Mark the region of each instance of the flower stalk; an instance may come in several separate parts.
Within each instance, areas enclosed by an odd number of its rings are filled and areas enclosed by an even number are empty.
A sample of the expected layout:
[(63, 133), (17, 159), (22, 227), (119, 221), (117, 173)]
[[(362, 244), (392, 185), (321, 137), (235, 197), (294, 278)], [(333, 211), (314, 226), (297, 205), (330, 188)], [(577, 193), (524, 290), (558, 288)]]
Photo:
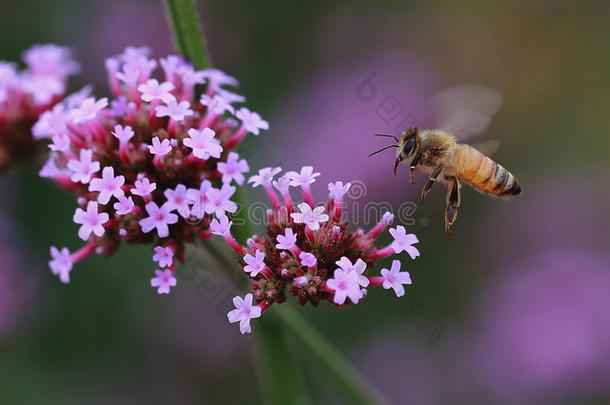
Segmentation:
[[(299, 374), (300, 368), (294, 361), (294, 353), (288, 343), (288, 328), (307, 347), (318, 360), (324, 364), (323, 368), (335, 382), (350, 403), (365, 404), (380, 404), (380, 397), (370, 392), (369, 386), (333, 347), (320, 334), (289, 306), (284, 306), (276, 309), (259, 322), (260, 334), (260, 347), (264, 360), (260, 363), (264, 368), (261, 373), (265, 386), (263, 390), (268, 403), (284, 404), (289, 403), (301, 404), (310, 402)], [(211, 67), (211, 62), (202, 33), (194, 0), (165, 0), (168, 15), (178, 50), (198, 69)], [(238, 238), (241, 242), (245, 240), (244, 236), (252, 234), (243, 209), (237, 213), (244, 224), (236, 228), (239, 233)], [(243, 194), (238, 191), (234, 196), (234, 200), (243, 207)], [(289, 324), (290, 328), (284, 326)]]

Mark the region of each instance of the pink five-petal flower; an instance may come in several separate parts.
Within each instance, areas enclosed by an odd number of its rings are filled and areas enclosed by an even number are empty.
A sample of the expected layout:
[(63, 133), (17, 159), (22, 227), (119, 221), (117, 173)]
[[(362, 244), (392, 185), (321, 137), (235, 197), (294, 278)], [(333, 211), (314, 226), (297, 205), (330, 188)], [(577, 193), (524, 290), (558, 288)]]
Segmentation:
[(150, 283), (152, 287), (157, 287), (157, 294), (169, 294), (170, 288), (176, 286), (177, 281), (173, 274), (172, 270), (155, 270), (156, 277), (150, 279)]
[(369, 281), (367, 277), (363, 275), (363, 274), (366, 269), (366, 264), (363, 260), (359, 258), (354, 264), (346, 257), (344, 256), (338, 261), (335, 262), (340, 268), (346, 272), (352, 272), (356, 274), (359, 285), (363, 287), (367, 287), (369, 285)]
[(240, 322), (240, 332), (243, 334), (251, 332), (250, 320), (261, 316), (262, 309), (257, 305), (253, 305), (253, 294), (248, 294), (242, 299), (241, 297), (237, 296), (233, 298), (235, 309), (228, 312), (227, 316), (230, 323)]
[(143, 197), (150, 195), (156, 188), (156, 183), (151, 183), (149, 179), (143, 176), (141, 179), (135, 181), (134, 186), (135, 186), (131, 191), (132, 195), (137, 195)]
[(221, 96), (217, 94), (212, 97), (204, 94), (200, 99), (200, 103), (208, 108), (208, 111), (214, 114), (219, 114), (217, 115), (223, 114), (226, 110), (233, 114), (234, 110), (233, 106), (227, 100)]
[(390, 228), (389, 231), (392, 236), (395, 240), (390, 244), (395, 253), (399, 253), (403, 251), (406, 251), (412, 259), (420, 256), (418, 249), (412, 245), (419, 242), (419, 241), (415, 234), (407, 234), (405, 228), (399, 225), (395, 228)]
[(341, 269), (336, 269), (334, 272), (334, 277), (326, 281), (327, 287), (334, 291), (334, 295), (333, 300), (335, 304), (343, 305), (348, 297), (355, 305), (363, 296), (358, 280), (357, 274), (354, 272), (347, 272)]
[(118, 202), (116, 202), (113, 206), (117, 215), (125, 215), (130, 214), (133, 210), (135, 206), (135, 204), (132, 198), (133, 197), (127, 197), (123, 195), (118, 197)]
[(301, 252), (299, 256), (300, 262), (301, 260), (301, 265), (308, 267), (315, 267), (317, 264), (317, 259), (315, 255), (311, 253), (307, 252)]
[(103, 98), (96, 101), (94, 97), (89, 97), (82, 101), (81, 105), (79, 107), (72, 110), (71, 115), (72, 120), (77, 124), (91, 120), (95, 118), (99, 112), (108, 106), (108, 98)]
[(116, 125), (114, 128), (114, 132), (111, 133), (118, 139), (121, 144), (125, 144), (126, 143), (134, 136), (134, 132), (132, 128), (133, 127), (127, 126)]
[(154, 202), (148, 202), (145, 207), (149, 217), (140, 220), (139, 223), (144, 233), (147, 233), (156, 228), (159, 238), (164, 238), (169, 236), (169, 226), (178, 222), (178, 216), (172, 213), (170, 205), (166, 202), (160, 207)]
[(320, 229), (320, 224), (329, 221), (329, 216), (324, 213), (325, 208), (321, 206), (316, 207), (312, 210), (308, 203), (301, 203), (297, 206), (300, 212), (290, 214), (295, 223), (299, 224), (304, 223), (310, 230), (314, 231)]
[(258, 174), (250, 177), (247, 183), (253, 183), (251, 187), (256, 187), (260, 185), (266, 186), (270, 185), (273, 180), (274, 176), (281, 172), (282, 168), (280, 167), (270, 168), (272, 167), (267, 167), (259, 170)]
[(124, 196), (124, 192), (122, 188), (125, 182), (125, 177), (121, 175), (114, 177), (114, 167), (108, 166), (102, 170), (102, 178), (93, 178), (90, 183), (89, 187), (89, 191), (94, 192), (99, 192), (97, 200), (100, 204), (104, 205), (107, 204), (112, 196), (118, 198)]
[(263, 120), (259, 114), (255, 112), (253, 112), (246, 108), (242, 106), (236, 113), (237, 118), (242, 121), (242, 126), (249, 132), (255, 135), (258, 135), (260, 129), (267, 130), (269, 129), (269, 125), (267, 121)]
[(192, 152), (194, 156), (204, 160), (211, 158), (209, 157), (219, 158), (223, 150), (219, 140), (215, 138), (215, 131), (209, 128), (204, 128), (202, 131), (192, 128), (188, 130), (189, 137), (183, 140), (183, 144), (193, 150)]
[(266, 266), (264, 262), (265, 253), (257, 249), (254, 256), (247, 254), (244, 257), (244, 261), (246, 264), (244, 271), (250, 274), (251, 277), (255, 277), (264, 270)]
[(88, 201), (87, 210), (85, 211), (80, 208), (76, 209), (73, 219), (76, 224), (80, 224), (81, 226), (77, 235), (83, 240), (88, 240), (92, 232), (93, 233), (100, 238), (105, 232), (103, 225), (109, 220), (109, 216), (106, 212), (98, 213), (98, 203), (93, 201)]
[(168, 103), (174, 96), (170, 93), (176, 87), (170, 82), (164, 82), (160, 83), (155, 79), (150, 79), (145, 83), (138, 85), (138, 91), (142, 93), (141, 97), (143, 101), (150, 102), (156, 100), (160, 100), (165, 103)]
[(210, 224), (210, 232), (215, 235), (224, 236), (230, 234), (230, 230), (232, 225), (232, 223), (226, 215), (222, 215), (219, 219), (214, 218)]
[(60, 281), (65, 284), (70, 282), (70, 273), (73, 267), (73, 262), (69, 250), (65, 247), (60, 250), (53, 246), (50, 248), (50, 252), (52, 260), (49, 261), (49, 266), (51, 270), (52, 274), (59, 276)]
[(176, 210), (183, 218), (188, 218), (190, 214), (189, 200), (187, 194), (187, 190), (186, 186), (182, 184), (178, 184), (175, 189), (169, 189), (165, 190), (164, 195), (167, 199), (167, 201), (170, 206), (172, 210)]
[(53, 143), (49, 144), (49, 148), (53, 151), (60, 152), (65, 152), (69, 150), (71, 144), (69, 136), (65, 134), (59, 134), (61, 135), (56, 135), (52, 137), (52, 142)]
[(401, 262), (398, 260), (393, 260), (390, 271), (384, 267), (381, 271), (381, 275), (383, 276), (383, 283), (382, 285), (384, 289), (388, 289), (393, 288), (398, 298), (402, 296), (406, 293), (402, 284), (412, 284), (412, 281), (409, 272), (400, 272), (401, 266)]
[(242, 185), (245, 179), (243, 173), (250, 171), (247, 161), (244, 159), (239, 160), (239, 155), (234, 152), (229, 152), (226, 162), (220, 162), (216, 165), (218, 170), (222, 175), (222, 179), (223, 183), (229, 184), (234, 180), (237, 184)]
[(156, 117), (169, 117), (175, 121), (181, 121), (185, 119), (185, 117), (193, 115), (193, 111), (190, 107), (190, 103), (187, 101), (182, 101), (178, 103), (173, 95), (165, 105), (161, 105), (156, 107)]
[(207, 191), (212, 187), (210, 181), (204, 180), (201, 184), (199, 189), (187, 189), (187, 197), (193, 205), (191, 212), (191, 214), (201, 219), (204, 216), (208, 202), (208, 196)]
[(300, 172), (292, 171), (286, 173), (286, 175), (290, 181), (292, 186), (296, 187), (305, 186), (313, 183), (317, 180), (314, 180), (321, 174), (318, 172), (313, 172), (313, 166), (303, 166)]
[(291, 250), (296, 246), (297, 236), (293, 232), (292, 228), (285, 228), (285, 235), (278, 234), (276, 238), (277, 242), (276, 247), (278, 249)]
[(82, 149), (80, 152), (80, 160), (70, 159), (67, 164), (68, 169), (72, 170), (71, 180), (74, 182), (80, 182), (83, 184), (88, 184), (90, 181), (93, 174), (99, 171), (100, 167), (100, 163), (92, 160), (93, 151), (90, 149)]
[(207, 196), (207, 202), (205, 212), (210, 214), (214, 213), (218, 217), (224, 216), (226, 212), (235, 213), (237, 209), (237, 204), (230, 200), (236, 190), (236, 188), (225, 183), (220, 190), (211, 186), (206, 192)]
[(349, 182), (345, 184), (340, 181), (336, 181), (338, 182), (328, 184), (329, 198), (337, 201), (341, 201), (343, 197), (347, 192), (351, 186)]
[(162, 157), (169, 153), (172, 149), (171, 143), (169, 139), (164, 139), (161, 141), (159, 137), (153, 137), (152, 140), (152, 145), (147, 145), (148, 148), (151, 154), (155, 155), (158, 157)]
[(162, 268), (171, 266), (173, 263), (174, 252), (170, 247), (156, 246), (154, 249), (153, 261), (157, 262), (160, 268)]

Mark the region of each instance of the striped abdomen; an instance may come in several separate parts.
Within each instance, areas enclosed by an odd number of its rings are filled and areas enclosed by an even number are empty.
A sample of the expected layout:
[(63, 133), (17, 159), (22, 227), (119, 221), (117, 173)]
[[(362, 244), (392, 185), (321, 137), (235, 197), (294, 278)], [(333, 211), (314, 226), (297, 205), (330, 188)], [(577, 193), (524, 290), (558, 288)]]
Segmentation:
[(508, 196), (520, 194), (521, 190), (520, 186), (516, 178), (506, 169), (474, 148), (467, 145), (459, 144), (455, 149), (453, 163), (456, 169), (457, 176), (478, 190), (497, 196)]

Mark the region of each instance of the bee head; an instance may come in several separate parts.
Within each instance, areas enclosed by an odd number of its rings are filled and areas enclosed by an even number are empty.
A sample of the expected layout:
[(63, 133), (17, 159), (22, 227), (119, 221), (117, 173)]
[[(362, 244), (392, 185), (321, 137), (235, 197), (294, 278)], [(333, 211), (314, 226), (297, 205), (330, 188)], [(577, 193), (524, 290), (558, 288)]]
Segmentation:
[(419, 133), (418, 128), (413, 127), (405, 130), (401, 135), (398, 146), (394, 168), (394, 175), (397, 175), (397, 170), (400, 163), (409, 159), (418, 151), (419, 147)]

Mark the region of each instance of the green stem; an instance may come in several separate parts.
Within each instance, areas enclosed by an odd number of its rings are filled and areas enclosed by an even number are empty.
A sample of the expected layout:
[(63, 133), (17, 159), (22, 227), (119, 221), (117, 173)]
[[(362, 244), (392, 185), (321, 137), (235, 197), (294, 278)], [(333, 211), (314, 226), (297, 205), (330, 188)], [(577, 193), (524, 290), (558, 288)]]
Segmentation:
[(194, 0), (165, 0), (168, 19), (169, 19), (177, 49), (181, 54), (189, 59), (195, 68), (202, 69), (211, 67), (211, 60), (208, 53), (201, 27), (198, 17), (197, 8)]
[[(334, 348), (303, 318), (287, 304), (271, 309), (257, 321), (259, 347), (262, 355), (259, 362), (266, 404), (306, 404), (311, 402), (308, 393), (305, 389), (300, 367), (290, 344), (292, 335), (287, 332), (286, 324), (291, 327), (291, 331), (301, 342), (304, 346), (308, 347), (321, 364), (322, 371), (328, 376), (351, 403), (368, 405), (380, 403), (380, 398)], [(203, 37), (196, 6), (194, 0), (164, 0), (178, 51), (192, 62), (197, 69), (211, 68), (211, 61)], [(243, 207), (239, 214), (243, 222), (238, 231), (242, 239), (252, 234), (246, 215), (243, 193), (236, 193), (234, 200)]]

